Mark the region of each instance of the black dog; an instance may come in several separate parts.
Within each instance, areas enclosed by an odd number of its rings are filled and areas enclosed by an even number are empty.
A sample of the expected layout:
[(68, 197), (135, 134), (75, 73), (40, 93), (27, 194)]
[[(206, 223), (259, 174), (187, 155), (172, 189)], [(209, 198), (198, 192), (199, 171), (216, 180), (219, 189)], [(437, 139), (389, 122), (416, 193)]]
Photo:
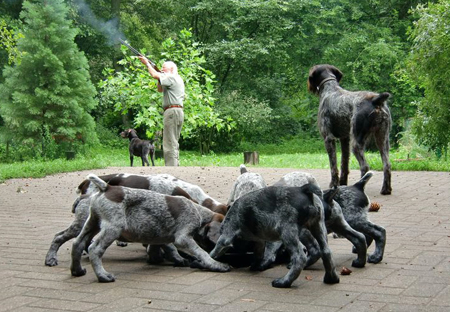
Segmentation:
[(149, 154), (151, 158), (152, 166), (155, 166), (154, 161), (155, 152), (155, 148), (152, 141), (142, 140), (138, 137), (134, 129), (128, 129), (120, 133), (122, 138), (128, 138), (130, 141), (129, 147), (130, 161), (132, 167), (133, 165), (133, 156), (141, 157), (142, 161), (142, 165), (145, 166), (145, 165), (150, 166), (148, 159)]
[[(389, 159), (389, 133), (391, 126), (391, 117), (389, 109), (386, 103), (391, 94), (385, 92), (380, 94), (368, 91), (349, 91), (338, 86), (343, 74), (339, 69), (331, 65), (315, 65), (310, 69), (308, 81), (308, 89), (312, 93), (320, 96), (320, 102), (318, 116), (318, 122), (319, 130), (324, 139), (326, 148), (329, 158), (331, 173), (331, 180), (330, 187), (341, 185), (347, 185), (349, 171), (350, 141), (352, 144), (353, 152), (360, 165), (361, 177), (370, 170), (364, 155), (364, 150), (369, 139), (372, 135), (382, 157), (384, 177), (383, 185), (380, 193), (384, 195), (391, 194), (391, 165)], [(340, 139), (342, 152), (341, 167), (341, 175), (339, 180), (339, 173), (337, 166), (335, 140)]]
[(226, 252), (237, 238), (255, 242), (257, 246), (255, 250), (256, 261), (253, 266), (258, 267), (258, 260), (262, 259), (265, 242), (281, 240), (291, 255), (290, 264), (290, 269), (284, 277), (276, 279), (271, 283), (273, 287), (290, 287), (293, 281), (297, 278), (307, 262), (307, 258), (303, 250), (303, 234), (308, 231), (317, 242), (326, 272), (324, 282), (330, 284), (339, 282), (339, 278), (336, 272), (331, 253), (327, 243), (326, 232), (324, 221), (324, 205), (330, 204), (336, 191), (328, 192), (323, 198), (321, 189), (311, 183), (301, 187), (289, 187), (273, 186), (257, 190), (244, 195), (235, 201), (228, 211), (220, 230), (220, 236), (215, 247), (210, 253), (212, 258), (217, 259)]

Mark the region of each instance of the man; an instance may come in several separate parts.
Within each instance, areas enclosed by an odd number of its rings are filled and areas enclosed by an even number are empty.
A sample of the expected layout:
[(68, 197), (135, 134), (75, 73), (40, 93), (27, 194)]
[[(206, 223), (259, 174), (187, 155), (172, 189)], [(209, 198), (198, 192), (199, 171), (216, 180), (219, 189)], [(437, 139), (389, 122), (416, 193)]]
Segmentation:
[(163, 92), (164, 125), (163, 134), (163, 148), (165, 164), (167, 166), (179, 166), (179, 145), (178, 141), (180, 137), (181, 129), (184, 121), (183, 102), (185, 95), (185, 87), (182, 78), (179, 76), (176, 64), (174, 62), (168, 61), (164, 63), (160, 72), (156, 71), (151, 65), (148, 59), (143, 56), (139, 56), (141, 62), (146, 65), (149, 73), (152, 77), (158, 80), (157, 88), (158, 92)]

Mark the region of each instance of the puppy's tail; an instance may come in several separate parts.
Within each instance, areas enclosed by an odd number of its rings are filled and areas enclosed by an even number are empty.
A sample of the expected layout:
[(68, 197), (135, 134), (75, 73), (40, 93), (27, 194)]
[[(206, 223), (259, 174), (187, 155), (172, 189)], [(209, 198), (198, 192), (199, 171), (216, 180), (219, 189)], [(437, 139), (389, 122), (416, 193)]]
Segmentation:
[(368, 182), (373, 175), (373, 173), (372, 171), (368, 171), (359, 181), (354, 184), (354, 186), (363, 191), (367, 182)]
[(384, 92), (375, 97), (372, 101), (373, 105), (377, 107), (379, 107), (384, 104), (384, 103), (390, 96), (390, 94), (386, 92)]
[(240, 173), (243, 174), (247, 172), (248, 172), (248, 171), (245, 165), (243, 164), (241, 164), (240, 167)]
[(108, 184), (104, 181), (94, 174), (89, 174), (87, 177), (88, 180), (95, 184), (100, 191), (105, 192), (107, 188)]
[(306, 184), (301, 187), (302, 191), (308, 195), (312, 198), (313, 194), (314, 194), (322, 198), (323, 196), (322, 190), (316, 185), (312, 183), (307, 183), (309, 184)]

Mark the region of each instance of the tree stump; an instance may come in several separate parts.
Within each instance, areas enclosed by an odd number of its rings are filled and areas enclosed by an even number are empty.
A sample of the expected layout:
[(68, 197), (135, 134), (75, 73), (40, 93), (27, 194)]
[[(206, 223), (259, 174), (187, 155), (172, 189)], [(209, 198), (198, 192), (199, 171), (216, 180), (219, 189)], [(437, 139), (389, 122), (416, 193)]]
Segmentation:
[(250, 163), (250, 164), (254, 165), (259, 164), (259, 153), (255, 151), (251, 152), (244, 152), (244, 164)]

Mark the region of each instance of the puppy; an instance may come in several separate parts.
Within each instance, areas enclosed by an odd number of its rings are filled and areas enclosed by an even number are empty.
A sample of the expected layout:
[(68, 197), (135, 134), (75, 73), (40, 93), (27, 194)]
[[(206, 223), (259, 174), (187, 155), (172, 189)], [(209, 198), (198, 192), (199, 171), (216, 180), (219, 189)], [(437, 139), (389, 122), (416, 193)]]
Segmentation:
[[(327, 243), (326, 232), (324, 221), (324, 205), (329, 204), (335, 194), (330, 192), (322, 199), (322, 190), (312, 184), (308, 184), (302, 187), (280, 187), (272, 186), (249, 193), (236, 200), (229, 210), (222, 224), (219, 240), (210, 254), (215, 260), (225, 253), (228, 248), (232, 246), (236, 238), (257, 242), (262, 246), (267, 241), (276, 241), (281, 240), (290, 253), (291, 257), (289, 271), (284, 277), (276, 279), (271, 283), (273, 287), (290, 287), (293, 281), (297, 279), (306, 263), (306, 256), (303, 250), (303, 246), (299, 239), (305, 231), (309, 230), (319, 245), (322, 258), (326, 272), (324, 278), (324, 283), (339, 283), (339, 278), (336, 272), (331, 253)], [(262, 259), (262, 254), (258, 254), (258, 258)], [(257, 250), (263, 251), (263, 247)]]
[(369, 171), (357, 182), (351, 186), (339, 186), (334, 200), (342, 207), (342, 212), (345, 219), (353, 229), (364, 234), (368, 247), (375, 239), (375, 251), (368, 257), (367, 261), (370, 263), (379, 263), (383, 258), (386, 241), (386, 230), (382, 227), (371, 222), (368, 218), (368, 210), (370, 206), (370, 200), (364, 190), (367, 183), (373, 175), (373, 173)]
[(237, 179), (234, 184), (231, 191), (227, 205), (230, 206), (239, 198), (243, 195), (255, 190), (261, 189), (267, 187), (267, 185), (265, 181), (261, 175), (257, 173), (250, 173), (244, 164), (240, 164), (240, 171), (241, 175)]
[(174, 244), (176, 248), (197, 259), (196, 266), (212, 271), (223, 272), (229, 271), (229, 266), (214, 260), (204, 250), (199, 247), (193, 238), (193, 234), (212, 221), (216, 213), (181, 196), (172, 196), (160, 194), (152, 191), (110, 185), (95, 175), (91, 174), (87, 178), (98, 187), (99, 191), (92, 195), (89, 217), (80, 234), (73, 243), (72, 252), (71, 272), (72, 276), (82, 276), (86, 274), (86, 270), (81, 265), (81, 256), (84, 249), (98, 233), (97, 239), (88, 247), (90, 261), (99, 282), (115, 282), (115, 277), (104, 269), (102, 262), (102, 256), (107, 248), (117, 239), (124, 241), (135, 242), (146, 244)]
[[(333, 232), (345, 237), (352, 242), (358, 255), (357, 259), (353, 260), (352, 265), (354, 267), (364, 267), (366, 262), (367, 252), (366, 240), (364, 235), (353, 229), (346, 221), (343, 214), (341, 205), (334, 199), (329, 205), (324, 205), (325, 211), (325, 223), (328, 233)], [(300, 187), (309, 183), (319, 187), (317, 180), (311, 174), (303, 172), (296, 171), (287, 174), (274, 184), (274, 186), (293, 186)], [(275, 261), (281, 246), (281, 242), (274, 242), (266, 244), (266, 247), (263, 261), (258, 269), (260, 270), (264, 270), (270, 267)], [(305, 232), (306, 237), (304, 238), (306, 247), (308, 251), (308, 256), (305, 268), (315, 263), (320, 257), (320, 251), (317, 244), (309, 232)]]
[[(111, 185), (123, 186), (132, 188), (152, 190), (164, 194), (176, 196), (183, 196), (197, 203), (201, 202), (213, 208), (217, 211), (226, 211), (226, 206), (217, 202), (197, 187), (184, 182), (178, 183), (191, 191), (197, 200), (194, 200), (185, 190), (178, 186), (175, 182), (180, 180), (172, 176), (166, 175), (147, 176), (124, 174), (112, 174), (100, 176), (100, 178)], [(61, 245), (73, 238), (79, 235), (89, 213), (90, 195), (97, 191), (97, 187), (89, 180), (85, 180), (77, 187), (77, 192), (79, 196), (74, 202), (72, 210), (74, 214), (74, 220), (68, 228), (55, 234), (45, 260), (45, 265), (50, 266), (55, 266), (58, 264), (57, 253)], [(211, 248), (216, 241), (209, 241), (214, 236), (208, 231), (218, 225), (214, 223), (204, 229), (203, 235), (195, 235), (198, 242), (203, 246)], [(150, 263), (158, 263), (163, 261), (162, 255), (159, 248), (155, 246), (148, 249)], [(175, 265), (183, 265), (176, 261)]]
[(146, 166), (144, 165), (150, 166), (148, 159), (149, 154), (150, 155), (152, 166), (155, 166), (154, 161), (155, 152), (155, 148), (152, 141), (145, 140), (141, 140), (137, 135), (136, 131), (133, 129), (127, 129), (120, 133), (122, 138), (128, 138), (130, 142), (129, 144), (130, 166), (133, 167), (133, 162), (134, 156), (141, 157), (142, 162), (142, 166)]

